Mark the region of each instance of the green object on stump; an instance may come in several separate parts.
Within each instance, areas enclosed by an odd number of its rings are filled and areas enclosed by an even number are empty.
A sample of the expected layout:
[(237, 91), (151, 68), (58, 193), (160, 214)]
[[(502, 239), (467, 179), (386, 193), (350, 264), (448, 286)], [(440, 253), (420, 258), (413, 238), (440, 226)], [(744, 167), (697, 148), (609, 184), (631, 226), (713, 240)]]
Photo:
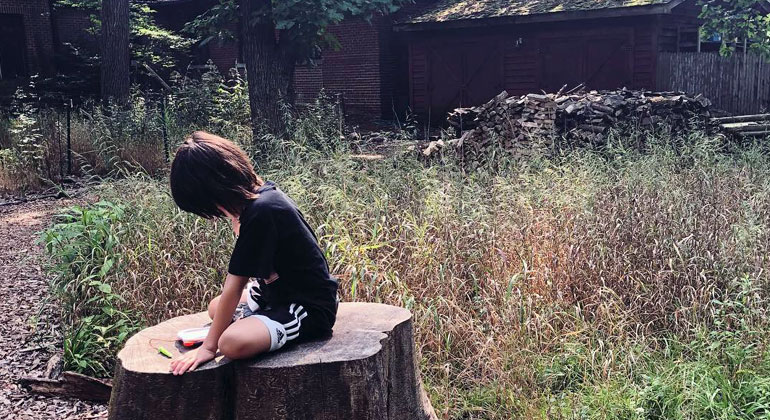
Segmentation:
[(172, 354), (162, 346), (159, 346), (158, 348), (158, 352), (164, 356), (170, 359), (173, 358)]

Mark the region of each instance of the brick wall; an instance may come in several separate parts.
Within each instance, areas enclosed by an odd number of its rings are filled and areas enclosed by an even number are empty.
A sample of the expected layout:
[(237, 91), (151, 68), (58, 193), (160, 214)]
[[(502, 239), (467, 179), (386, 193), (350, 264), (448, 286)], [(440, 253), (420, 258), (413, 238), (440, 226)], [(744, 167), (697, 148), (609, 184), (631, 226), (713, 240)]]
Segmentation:
[(389, 19), (377, 18), (370, 23), (360, 20), (350, 20), (330, 28), (329, 32), (336, 37), (340, 45), (339, 50), (328, 50), (323, 52), (322, 76), (324, 89), (331, 95), (341, 94), (344, 104), (346, 113), (352, 120), (363, 120), (383, 117), (383, 85), (382, 62), (383, 56), (381, 31), (390, 29)]
[[(402, 118), (409, 105), (409, 81), (408, 77), (409, 61), (407, 40), (392, 31), (394, 16), (377, 16), (369, 22), (362, 20), (348, 20), (329, 29), (330, 33), (336, 37), (340, 45), (339, 50), (324, 50), (322, 64), (317, 68), (299, 67), (295, 73), (295, 88), (298, 97), (313, 97), (323, 87), (329, 95), (341, 94), (348, 117), (357, 122), (370, 122), (374, 119), (387, 119)], [(427, 1), (421, 0), (419, 4), (406, 6), (395, 17), (412, 12)]]
[(45, 74), (51, 74), (54, 70), (53, 62), (54, 48), (51, 19), (51, 12), (48, 0), (0, 0), (0, 14), (9, 14), (22, 15), (25, 29), (26, 47), (26, 65), (30, 74), (40, 73)]
[[(379, 18), (369, 23), (362, 20), (353, 20), (331, 27), (329, 31), (336, 37), (340, 45), (339, 50), (325, 50), (317, 66), (302, 65), (295, 67), (294, 86), (297, 103), (304, 104), (312, 102), (323, 88), (331, 97), (340, 94), (349, 117), (356, 122), (378, 119), (390, 115), (393, 104), (390, 93), (392, 86), (389, 81), (390, 69), (394, 61), (389, 51), (384, 47), (391, 32), (391, 23), (389, 19)], [(227, 43), (221, 45), (214, 41), (209, 44), (208, 55), (222, 72), (227, 72), (235, 63), (239, 56), (238, 43)]]
[(237, 41), (226, 41), (222, 42), (212, 41), (206, 45), (206, 48), (208, 57), (217, 67), (221, 74), (228, 75), (231, 69), (235, 67), (237, 63), (242, 63), (239, 52), (239, 47)]
[(323, 77), (322, 64), (315, 66), (305, 65), (296, 67), (294, 77), (296, 101), (299, 104), (304, 104), (311, 103), (319, 94), (323, 86)]

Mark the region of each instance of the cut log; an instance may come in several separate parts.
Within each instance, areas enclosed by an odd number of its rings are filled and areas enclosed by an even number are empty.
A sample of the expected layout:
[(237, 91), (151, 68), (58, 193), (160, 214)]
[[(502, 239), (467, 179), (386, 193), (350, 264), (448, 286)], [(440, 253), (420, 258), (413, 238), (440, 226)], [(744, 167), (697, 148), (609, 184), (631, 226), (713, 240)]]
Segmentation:
[(770, 120), (770, 114), (758, 114), (754, 115), (746, 115), (725, 117), (715, 118), (710, 119), (713, 123), (722, 124), (755, 121), (765, 121)]
[(355, 154), (350, 156), (352, 160), (361, 161), (379, 161), (385, 159), (385, 156), (380, 154)]
[(728, 131), (737, 132), (745, 132), (766, 130), (770, 129), (770, 124), (760, 124), (756, 122), (744, 122), (740, 123), (729, 123), (721, 125), (722, 128)]
[[(181, 376), (168, 374), (169, 360), (158, 354), (151, 344), (151, 340), (174, 338), (179, 329), (201, 326), (210, 321), (205, 313), (176, 318), (142, 331), (130, 339), (118, 356), (119, 360), (110, 406), (110, 420), (133, 419), (181, 418), (212, 419), (392, 419), (436, 419), (435, 414), (422, 387), (414, 352), (411, 313), (405, 309), (385, 305), (362, 303), (342, 303), (339, 308), (334, 334), (330, 339), (299, 344), (249, 360), (235, 361), (219, 358)], [(168, 349), (177, 356), (185, 349), (168, 345)]]

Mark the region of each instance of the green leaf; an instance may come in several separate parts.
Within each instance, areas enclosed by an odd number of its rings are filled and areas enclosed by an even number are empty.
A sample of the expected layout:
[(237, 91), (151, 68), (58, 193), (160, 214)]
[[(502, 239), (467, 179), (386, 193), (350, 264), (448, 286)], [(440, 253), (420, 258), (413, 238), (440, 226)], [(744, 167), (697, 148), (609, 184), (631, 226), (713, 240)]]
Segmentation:
[(99, 277), (103, 277), (107, 274), (114, 264), (114, 260), (111, 258), (107, 258), (102, 265), (101, 269), (99, 270), (98, 275)]

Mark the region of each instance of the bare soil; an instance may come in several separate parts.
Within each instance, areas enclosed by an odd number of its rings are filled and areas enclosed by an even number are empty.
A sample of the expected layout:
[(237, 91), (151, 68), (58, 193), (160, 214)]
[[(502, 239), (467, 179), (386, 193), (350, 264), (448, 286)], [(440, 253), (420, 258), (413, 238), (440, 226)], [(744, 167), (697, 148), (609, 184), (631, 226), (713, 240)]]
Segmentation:
[(46, 227), (53, 216), (62, 208), (74, 204), (73, 200), (44, 199), (37, 201), (0, 206), (0, 290), (0, 419), (99, 419), (107, 417), (107, 406), (74, 400), (37, 396), (28, 393), (16, 384), (20, 376), (44, 376), (49, 359), (61, 351), (61, 337), (57, 316), (59, 309), (49, 290), (49, 279), (43, 270), (44, 256), (42, 247), (36, 243), (40, 231)]

